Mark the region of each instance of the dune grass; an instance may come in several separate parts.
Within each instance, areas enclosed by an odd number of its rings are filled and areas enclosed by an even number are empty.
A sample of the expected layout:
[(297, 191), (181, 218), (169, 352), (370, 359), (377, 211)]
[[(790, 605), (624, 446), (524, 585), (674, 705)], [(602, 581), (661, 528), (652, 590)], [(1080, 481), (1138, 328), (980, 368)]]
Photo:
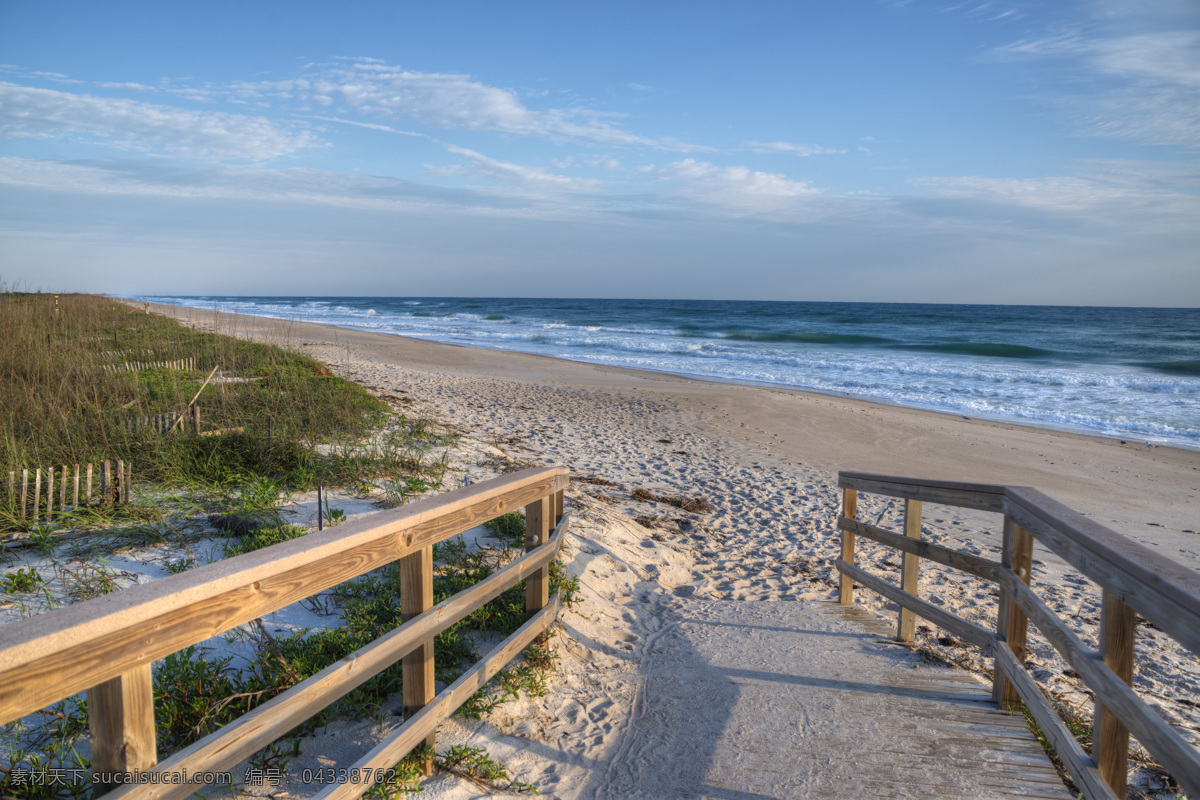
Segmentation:
[[(384, 502), (395, 505), (441, 486), (454, 437), (438, 432), (428, 420), (399, 415), (358, 385), (333, 376), (319, 361), (277, 346), (197, 331), (101, 296), (0, 293), (0, 457), (0, 472), (119, 459), (133, 462), (143, 498), (127, 507), (60, 510), (53, 527), (0, 508), (0, 530), (29, 529), (28, 544), (38, 555), (53, 557), (63, 528), (80, 528), (93, 539), (104, 526), (118, 546), (169, 542), (171, 526), (188, 517), (222, 518), (229, 540), (218, 557), (231, 557), (307, 534), (306, 528), (285, 524), (276, 511), (291, 491), (322, 484), (383, 488)], [(338, 613), (340, 625), (274, 639), (263, 629), (249, 668), (190, 646), (153, 667), (159, 756), (169, 755), (400, 625), (398, 567), (394, 564), (338, 586), (326, 596), (324, 613)], [(22, 771), (87, 767), (75, 746), (87, 729), (86, 698), (74, 696), (45, 711), (33, 727), (9, 726), (8, 762), (0, 752), (0, 795), (57, 798), (90, 796), (86, 781), (36, 786), (16, 780)], [(523, 581), (435, 638), (439, 681), (452, 682), (474, 661), (475, 638), (490, 631), (507, 637), (526, 620)], [(503, 546), (494, 550), (470, 550), (460, 537), (436, 546), (435, 603), (474, 584), (508, 561), (523, 539), (524, 519), (513, 512), (489, 525)], [(47, 610), (118, 589), (115, 573), (93, 556), (70, 566), (51, 558), (57, 584), (74, 588), (54, 600), (37, 570), (18, 569), (3, 575), (0, 590), (10, 597), (45, 594)], [(252, 766), (285, 769), (299, 751), (299, 737), (345, 712), (358, 716), (378, 713), (402, 686), (398, 663), (251, 760)], [(520, 693), (541, 694), (555, 658), (546, 635), (528, 648), (522, 663), (503, 670), (459, 712), (477, 718)], [(492, 788), (529, 792), (479, 748), (453, 748), (435, 759), (436, 766)], [(220, 380), (205, 387), (197, 401), (204, 430), (224, 433), (200, 436), (189, 424), (172, 433), (130, 430), (129, 420), (184, 410), (214, 368)], [(373, 792), (378, 795), (416, 789), (425, 753), (416, 753), (397, 765), (398, 780)], [(576, 600), (579, 582), (551, 563), (551, 586), (569, 607)], [(127, 370), (121, 366), (194, 359), (195, 371), (156, 367)], [(178, 573), (198, 565), (191, 555), (166, 562), (167, 572)], [(428, 456), (442, 447), (442, 461)]]
[[(2, 293), (0, 300), (0, 430), (0, 478), (12, 471), (121, 459), (135, 464), (135, 480), (190, 485), (219, 485), (266, 474), (289, 488), (307, 488), (316, 484), (349, 484), (383, 472), (413, 477), (412, 440), (428, 432), (404, 419), (400, 437), (368, 449), (361, 444), (392, 418), (389, 407), (356, 384), (331, 375), (319, 361), (277, 346), (192, 330), (171, 320), (99, 296)], [(217, 373), (196, 399), (204, 432), (223, 431), (221, 435), (198, 435), (189, 423), (168, 434), (131, 430), (130, 422), (155, 414), (183, 413), (214, 367)], [(175, 361), (195, 358), (196, 371), (156, 367), (126, 372), (123, 365)]]

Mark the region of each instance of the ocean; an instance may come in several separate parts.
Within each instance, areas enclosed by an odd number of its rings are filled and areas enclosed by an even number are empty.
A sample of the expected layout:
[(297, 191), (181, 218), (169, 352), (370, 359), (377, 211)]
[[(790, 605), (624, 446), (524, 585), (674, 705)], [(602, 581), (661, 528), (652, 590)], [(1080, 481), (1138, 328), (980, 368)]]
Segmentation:
[(796, 302), (470, 298), (136, 296), (132, 299), (326, 324), (485, 348), (532, 353), (591, 363), (661, 371), (714, 380), (781, 386), (980, 418), (1200, 449), (1200, 309), (1117, 308)]

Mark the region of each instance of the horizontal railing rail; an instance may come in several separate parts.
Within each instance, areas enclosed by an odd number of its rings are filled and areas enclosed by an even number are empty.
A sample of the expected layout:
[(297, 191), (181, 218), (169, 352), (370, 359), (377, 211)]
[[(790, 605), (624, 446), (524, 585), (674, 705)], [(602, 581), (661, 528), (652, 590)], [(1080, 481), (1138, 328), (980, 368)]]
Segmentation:
[[(380, 775), (423, 741), (432, 744), (434, 728), (552, 623), (557, 615), (558, 599), (549, 597), (549, 569), (570, 524), (562, 509), (569, 474), (563, 469), (529, 469), (384, 512), (0, 628), (0, 724), (11, 722), (81, 691), (87, 690), (93, 773), (155, 772), (194, 775), (229, 769), (399, 660), (406, 721), (363, 760), (373, 765), (363, 779)], [(401, 575), (400, 603), (404, 624), (157, 765), (151, 662), (397, 560)], [(434, 607), (432, 545), (521, 506), (526, 511), (526, 555)], [(434, 694), (433, 637), (524, 579), (529, 621), (439, 695)], [(114, 798), (183, 798), (195, 791), (196, 785), (159, 783), (146, 777), (105, 794)], [(355, 798), (371, 787), (365, 779), (326, 793)]]
[[(1200, 754), (1182, 735), (1139, 697), (1132, 687), (1136, 617), (1140, 615), (1191, 651), (1200, 655), (1200, 575), (1093, 521), (1036, 490), (1026, 487), (927, 480), (841, 471), (838, 485), (843, 491), (843, 510), (837, 524), (842, 533), (839, 597), (841, 604), (852, 604), (855, 583), (876, 592), (898, 605), (898, 640), (913, 643), (917, 615), (976, 646), (995, 659), (993, 698), (1012, 710), (1023, 702), (1088, 798), (1125, 797), (1130, 732), (1191, 795), (1200, 796)], [(1100, 651), (1089, 648), (1030, 588), (1035, 539), (1101, 587)], [(1083, 750), (1024, 666), (1028, 622), (1032, 622), (1096, 696), (1092, 755)], [(923, 558), (997, 584), (1000, 589), (996, 631), (992, 632), (917, 597), (919, 560)], [(1000, 562), (945, 548), (921, 538), (922, 504), (926, 502), (989, 511), (1004, 515)], [(855, 565), (856, 537), (869, 539), (902, 551), (901, 581), (898, 587)], [(859, 491), (905, 499), (903, 536), (857, 520)]]

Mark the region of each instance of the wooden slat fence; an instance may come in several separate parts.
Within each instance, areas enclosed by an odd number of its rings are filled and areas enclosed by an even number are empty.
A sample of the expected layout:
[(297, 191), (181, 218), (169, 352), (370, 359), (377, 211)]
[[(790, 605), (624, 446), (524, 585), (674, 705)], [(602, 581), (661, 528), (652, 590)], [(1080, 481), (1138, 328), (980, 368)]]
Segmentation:
[[(51, 521), (54, 514), (98, 504), (113, 505), (124, 504), (130, 502), (132, 479), (132, 462), (106, 460), (99, 463), (99, 470), (91, 463), (12, 471), (8, 472), (7, 491), (8, 507), (18, 519), (36, 519), (44, 517), (46, 522)], [(93, 484), (94, 475), (98, 480), (98, 484)]]
[[(1136, 616), (1140, 615), (1192, 651), (1200, 655), (1200, 575), (1087, 518), (1031, 488), (926, 480), (840, 471), (839, 486), (843, 491), (843, 511), (837, 523), (842, 532), (839, 597), (842, 604), (853, 604), (854, 584), (873, 590), (898, 605), (897, 639), (911, 644), (917, 615), (978, 647), (995, 659), (993, 697), (1015, 711), (1024, 703), (1087, 798), (1125, 798), (1131, 732), (1192, 797), (1200, 797), (1200, 753), (1132, 690)], [(1041, 543), (1102, 588), (1102, 609), (1099, 652), (1087, 647), (1030, 588), (1034, 541)], [(1095, 694), (1092, 754), (1083, 751), (1024, 665), (1028, 622), (1032, 622)], [(918, 560), (927, 559), (999, 585), (997, 631), (989, 631), (918, 598)], [(999, 562), (952, 550), (921, 539), (922, 504), (927, 502), (988, 511), (1004, 515)], [(855, 565), (856, 537), (868, 538), (903, 552), (899, 587)], [(905, 500), (903, 534), (887, 531), (856, 519), (859, 491)]]
[[(327, 787), (318, 798), (355, 798), (368, 791), (381, 774), (423, 742), (431, 742), (436, 727), (556, 619), (559, 599), (548, 595), (549, 566), (564, 538), (570, 519), (563, 515), (563, 497), (570, 477), (565, 469), (535, 468), (501, 477), (148, 583), (133, 587), (0, 628), (0, 726), (87, 690), (93, 773), (157, 772), (103, 794), (107, 798), (185, 798), (196, 792), (196, 784), (170, 785), (171, 777), (226, 771), (399, 660), (401, 664), (406, 721), (350, 769), (351, 781)], [(158, 764), (155, 742), (151, 662), (397, 560), (401, 569), (401, 605), (404, 624)], [(526, 511), (526, 554), (481, 582), (434, 606), (432, 602), (432, 545), (523, 505)], [(520, 581), (525, 580), (528, 621), (452, 685), (434, 694), (433, 637)]]
[(182, 415), (178, 412), (167, 412), (158, 414), (128, 418), (120, 422), (120, 427), (128, 433), (144, 435), (148, 434), (159, 435), (172, 431), (175, 427), (177, 421)]
[(197, 371), (197, 358), (193, 356), (185, 359), (148, 361), (126, 361), (119, 363), (102, 365), (103, 370), (110, 373), (123, 372), (136, 372), (149, 369), (158, 368), (192, 371)]

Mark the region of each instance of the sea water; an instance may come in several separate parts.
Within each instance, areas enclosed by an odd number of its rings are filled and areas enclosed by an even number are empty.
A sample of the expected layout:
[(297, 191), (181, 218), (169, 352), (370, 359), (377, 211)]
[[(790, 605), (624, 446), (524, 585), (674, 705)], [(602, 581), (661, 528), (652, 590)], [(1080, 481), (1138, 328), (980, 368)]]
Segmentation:
[(136, 299), (332, 325), (492, 349), (518, 351), (592, 363), (668, 372), (721, 381), (770, 384), (984, 418), (1200, 449), (1200, 309), (1180, 309), (793, 302), (474, 298), (145, 296)]

